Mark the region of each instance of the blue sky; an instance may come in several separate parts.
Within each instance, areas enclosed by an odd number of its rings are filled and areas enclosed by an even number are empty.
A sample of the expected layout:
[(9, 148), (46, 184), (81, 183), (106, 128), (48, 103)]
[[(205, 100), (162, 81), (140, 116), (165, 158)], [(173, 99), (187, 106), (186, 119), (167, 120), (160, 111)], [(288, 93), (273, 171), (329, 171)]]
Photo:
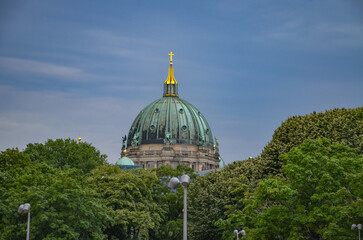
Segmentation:
[(161, 97), (163, 83), (167, 77), (170, 51), (174, 53), (174, 74), (179, 84), (179, 96), (197, 107), (208, 120), (214, 136), (219, 138), (221, 155), (227, 163), (259, 155), (277, 127), (290, 116), (323, 111), (337, 107), (354, 108), (363, 104), (363, 2), (350, 0), (302, 1), (66, 1), (36, 1), (1, 1), (0, 6), (0, 151), (13, 147), (24, 148), (27, 143), (44, 142), (48, 139), (81, 137), (109, 156), (109, 162), (114, 163), (119, 156), (123, 134), (127, 134), (132, 122), (140, 110), (152, 101)]

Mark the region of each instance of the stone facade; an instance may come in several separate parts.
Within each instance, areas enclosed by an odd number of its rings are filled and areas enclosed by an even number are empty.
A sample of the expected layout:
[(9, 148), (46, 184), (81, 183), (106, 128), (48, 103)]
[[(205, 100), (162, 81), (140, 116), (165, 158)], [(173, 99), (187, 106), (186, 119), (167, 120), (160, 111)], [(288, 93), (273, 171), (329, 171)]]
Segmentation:
[(217, 169), (219, 166), (219, 153), (212, 148), (201, 146), (190, 145), (176, 144), (171, 145), (167, 144), (143, 144), (143, 145), (128, 147), (126, 152), (122, 152), (122, 156), (126, 156), (132, 159), (135, 165), (140, 165), (144, 167), (149, 169), (156, 168), (162, 166), (169, 166), (174, 168), (178, 165), (184, 165), (190, 167), (196, 171), (200, 171), (212, 169)]

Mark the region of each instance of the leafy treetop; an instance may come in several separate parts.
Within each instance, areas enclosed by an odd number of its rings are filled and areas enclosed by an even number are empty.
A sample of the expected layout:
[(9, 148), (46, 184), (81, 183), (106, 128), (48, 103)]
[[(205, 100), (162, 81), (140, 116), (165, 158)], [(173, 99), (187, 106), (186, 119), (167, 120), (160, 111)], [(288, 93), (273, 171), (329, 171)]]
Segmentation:
[(28, 155), (32, 161), (41, 163), (42, 162), (46, 163), (53, 167), (64, 169), (76, 168), (81, 170), (84, 173), (89, 173), (93, 169), (101, 165), (106, 163), (107, 156), (103, 154), (98, 150), (90, 144), (86, 142), (78, 142), (75, 140), (69, 138), (67, 139), (58, 139), (54, 140), (48, 139), (44, 144), (38, 143), (29, 143), (24, 151), (24, 153)]

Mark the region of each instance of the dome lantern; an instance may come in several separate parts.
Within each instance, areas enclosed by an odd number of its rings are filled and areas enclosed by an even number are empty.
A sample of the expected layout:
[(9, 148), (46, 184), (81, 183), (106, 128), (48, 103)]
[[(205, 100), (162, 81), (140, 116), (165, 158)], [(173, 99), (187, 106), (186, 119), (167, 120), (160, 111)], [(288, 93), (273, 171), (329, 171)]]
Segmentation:
[(173, 68), (172, 58), (174, 55), (171, 51), (168, 55), (170, 56), (170, 64), (168, 77), (164, 83), (164, 91), (163, 96), (178, 96), (178, 84), (174, 77)]

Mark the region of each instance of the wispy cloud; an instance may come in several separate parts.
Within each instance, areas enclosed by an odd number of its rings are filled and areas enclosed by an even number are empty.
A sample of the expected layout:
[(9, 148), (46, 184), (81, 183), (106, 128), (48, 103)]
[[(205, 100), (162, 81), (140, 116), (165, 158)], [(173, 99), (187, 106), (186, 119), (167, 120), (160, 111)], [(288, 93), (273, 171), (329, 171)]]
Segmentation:
[(363, 26), (357, 25), (329, 22), (318, 22), (311, 23), (297, 19), (292, 19), (292, 20), (281, 24), (264, 32), (260, 32), (256, 38), (257, 39), (280, 41), (289, 41), (301, 45), (323, 49), (334, 47), (347, 47), (354, 48), (363, 46)]
[(92, 53), (96, 53), (101, 55), (105, 55), (140, 61), (151, 62), (159, 61), (161, 62), (166, 59), (159, 59), (154, 53), (150, 54), (151, 49), (158, 49), (162, 47), (161, 42), (153, 39), (147, 39), (140, 37), (131, 37), (121, 32), (114, 32), (101, 29), (89, 29), (82, 32), (84, 36), (88, 39), (87, 48), (86, 47), (87, 52)]
[(17, 73), (32, 73), (44, 75), (60, 77), (65, 78), (72, 78), (77, 76), (82, 72), (79, 68), (70, 67), (59, 65), (53, 63), (43, 62), (18, 58), (0, 57), (0, 67), (2, 70), (9, 71)]
[(311, 35), (312, 35), (327, 39), (330, 39), (333, 43), (341, 45), (363, 47), (363, 26), (359, 25), (350, 25), (352, 24), (347, 25), (327, 23), (321, 23), (314, 25), (311, 29)]
[(89, 29), (91, 30), (86, 30), (84, 33), (90, 37), (94, 39), (98, 39), (105, 43), (106, 44), (116, 44), (123, 45), (134, 44), (138, 45), (155, 46), (160, 46), (160, 42), (142, 38), (125, 36), (125, 34), (108, 31), (100, 29)]
[(25, 148), (27, 143), (36, 142), (43, 142), (50, 138), (76, 138), (80, 135), (86, 141), (90, 142), (104, 153), (108, 155), (110, 163), (116, 161), (119, 156), (122, 136), (127, 134), (133, 119), (144, 106), (145, 102), (126, 98), (97, 97), (71, 93), (62, 93), (51, 91), (37, 91), (21, 90), (11, 87), (0, 85), (0, 151), (13, 147)]
[[(300, 47), (325, 50), (334, 50), (338, 48), (361, 48), (363, 45), (363, 27), (361, 23), (356, 21), (354, 17), (349, 17), (341, 18), (351, 10), (351, 3), (347, 3), (343, 1), (332, 1), (329, 5), (315, 2), (311, 3), (296, 3), (296, 8), (289, 7), (290, 3), (283, 6), (276, 5), (266, 6), (266, 3), (258, 2), (248, 3), (240, 1), (230, 0), (211, 4), (217, 12), (223, 16), (227, 13), (230, 18), (237, 22), (241, 22), (240, 31), (241, 34), (248, 30), (248, 35), (243, 35), (243, 39), (249, 42), (265, 44), (267, 42), (277, 43), (294, 47)], [(254, 15), (248, 19), (244, 17), (254, 11)], [(329, 11), (335, 8), (336, 16)], [(348, 13), (354, 14), (352, 11)], [(236, 38), (237, 42), (240, 39)]]

